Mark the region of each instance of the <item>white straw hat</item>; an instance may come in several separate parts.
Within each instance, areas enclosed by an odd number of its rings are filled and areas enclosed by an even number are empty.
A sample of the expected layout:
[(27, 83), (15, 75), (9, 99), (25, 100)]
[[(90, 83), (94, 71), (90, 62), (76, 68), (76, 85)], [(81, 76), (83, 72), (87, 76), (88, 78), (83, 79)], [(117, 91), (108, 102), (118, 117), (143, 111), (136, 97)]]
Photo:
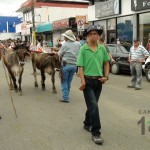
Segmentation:
[(72, 31), (73, 30), (67, 30), (66, 32), (62, 34), (64, 36), (70, 40), (72, 41), (76, 41), (76, 39)]

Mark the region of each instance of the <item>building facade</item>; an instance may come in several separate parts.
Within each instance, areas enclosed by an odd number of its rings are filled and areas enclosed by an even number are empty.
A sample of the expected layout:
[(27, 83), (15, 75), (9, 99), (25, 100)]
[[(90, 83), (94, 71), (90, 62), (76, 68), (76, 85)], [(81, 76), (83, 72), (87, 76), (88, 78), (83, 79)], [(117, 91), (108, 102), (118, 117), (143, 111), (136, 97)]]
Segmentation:
[(0, 16), (0, 40), (3, 40), (11, 38), (11, 39), (15, 39), (20, 38), (20, 33), (16, 34), (16, 25), (21, 23), (21, 19), (17, 17), (7, 16)]
[[(33, 24), (35, 25), (36, 29), (36, 38), (39, 39), (43, 39), (48, 41), (52, 41), (55, 45), (57, 37), (62, 38), (61, 35), (64, 31), (71, 27), (71, 28), (75, 26), (75, 24), (74, 24), (76, 16), (87, 16), (88, 12), (88, 8), (89, 4), (88, 1), (76, 1), (76, 2), (72, 0), (71, 1), (59, 0), (54, 0), (48, 1), (50, 0), (44, 0), (44, 2), (41, 0), (36, 0), (33, 4), (33, 0), (29, 0), (24, 3), (21, 6), (17, 11), (23, 13), (23, 24), (21, 25), (22, 31), (21, 30), (22, 36), (24, 36), (26, 41), (32, 41), (32, 34)], [(34, 9), (34, 24), (33, 21), (33, 7)], [(60, 27), (56, 27), (59, 23)], [(65, 26), (66, 22), (68, 26)], [(73, 20), (71, 19), (74, 18)]]
[(138, 37), (139, 37), (142, 45), (146, 46), (146, 44), (149, 37), (150, 39), (150, 0), (100, 0), (92, 0), (92, 2), (88, 8), (88, 21), (94, 23), (92, 24), (100, 25), (103, 27), (104, 31), (103, 36), (104, 36), (107, 43), (111, 43), (116, 42), (118, 38), (122, 44), (132, 44), (133, 38)]

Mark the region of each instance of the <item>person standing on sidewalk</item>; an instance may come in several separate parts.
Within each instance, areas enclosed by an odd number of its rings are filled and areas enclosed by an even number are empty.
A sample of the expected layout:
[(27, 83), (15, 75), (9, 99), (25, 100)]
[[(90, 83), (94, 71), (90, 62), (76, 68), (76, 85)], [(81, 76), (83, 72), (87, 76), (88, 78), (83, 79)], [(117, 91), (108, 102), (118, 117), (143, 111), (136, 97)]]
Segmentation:
[(149, 53), (150, 51), (150, 38), (149, 38), (147, 43), (146, 48), (148, 51)]
[(129, 58), (129, 60), (128, 60), (130, 64), (131, 73), (132, 77), (131, 82), (129, 85), (126, 86), (129, 88), (135, 88), (135, 90), (140, 90), (142, 87), (142, 62), (146, 61), (145, 60), (149, 55), (148, 51), (141, 45), (140, 46), (140, 42), (139, 38), (135, 38), (133, 41), (133, 45), (130, 49)]
[[(85, 43), (80, 49), (77, 60), (77, 65), (79, 70), (79, 74), (81, 79), (81, 85), (79, 89), (84, 92), (83, 93), (84, 97), (87, 108), (87, 110), (85, 114), (85, 119), (83, 123), (84, 124), (83, 128), (91, 132), (93, 141), (97, 144), (102, 144), (103, 142), (103, 138), (102, 140), (100, 129), (101, 131), (101, 124), (100, 120), (98, 104), (99, 98), (101, 94), (102, 88), (102, 84), (108, 80), (109, 70), (109, 61), (110, 59), (107, 52), (106, 48), (102, 45), (98, 44), (99, 35), (101, 35), (103, 31), (104, 30), (100, 29), (95, 25), (88, 27), (86, 34), (86, 35), (88, 39), (88, 43)], [(104, 72), (103, 70), (104, 67)]]
[(61, 85), (63, 96), (63, 97), (60, 101), (60, 102), (64, 102), (68, 103), (70, 99), (69, 95), (71, 86), (71, 83), (74, 75), (77, 69), (76, 63), (77, 59), (77, 56), (80, 49), (80, 44), (76, 39), (72, 31), (73, 30), (67, 30), (66, 32), (62, 34), (64, 36), (64, 40), (66, 41), (62, 46), (58, 52), (59, 57), (61, 58), (62, 66), (62, 76)]

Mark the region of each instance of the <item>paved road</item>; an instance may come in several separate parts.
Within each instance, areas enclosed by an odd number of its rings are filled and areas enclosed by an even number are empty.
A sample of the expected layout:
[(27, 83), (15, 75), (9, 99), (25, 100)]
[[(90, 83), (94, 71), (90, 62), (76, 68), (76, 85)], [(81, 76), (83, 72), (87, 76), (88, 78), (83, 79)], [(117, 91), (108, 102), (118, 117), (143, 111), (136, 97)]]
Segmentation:
[[(103, 87), (103, 92), (99, 103), (102, 126), (102, 136), (104, 139), (104, 144), (101, 146), (94, 144), (89, 133), (83, 129), (82, 124), (84, 118), (84, 114), (86, 109), (82, 93), (78, 89), (80, 82), (79, 78), (75, 76), (72, 86), (71, 95), (71, 102), (67, 104), (58, 102), (61, 97), (61, 90), (58, 76), (56, 73), (56, 85), (58, 93), (55, 95), (51, 93), (51, 85), (49, 76), (47, 74), (46, 86), (47, 90), (42, 92), (40, 88), (36, 89), (34, 87), (34, 82), (32, 74), (32, 69), (29, 61), (25, 66), (25, 70), (23, 76), (23, 81), (22, 85), (23, 93), (22, 97), (18, 95), (12, 90), (13, 99), (18, 116), (16, 119), (12, 106), (7, 84), (3, 68), (0, 61), (0, 75), (1, 79), (0, 86), (0, 115), (3, 117), (0, 121), (0, 150), (100, 150), (150, 150), (150, 133), (148, 130), (149, 124), (147, 123), (150, 119), (150, 84), (143, 77), (143, 89), (139, 91), (135, 91), (134, 89), (127, 89), (126, 86), (129, 82), (131, 78), (129, 75), (110, 75), (110, 79)], [(141, 119), (142, 116), (145, 117), (145, 135), (141, 135), (141, 126), (137, 126), (137, 121)], [(39, 82), (40, 84), (40, 76), (38, 76)], [(144, 125), (144, 121), (140, 123)]]

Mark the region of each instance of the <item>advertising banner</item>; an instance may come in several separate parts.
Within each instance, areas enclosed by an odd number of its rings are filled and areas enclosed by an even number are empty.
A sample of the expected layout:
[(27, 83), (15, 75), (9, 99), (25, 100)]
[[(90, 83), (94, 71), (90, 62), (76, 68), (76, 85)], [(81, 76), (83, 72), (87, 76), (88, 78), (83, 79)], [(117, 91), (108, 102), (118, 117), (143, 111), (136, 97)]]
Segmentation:
[(136, 11), (141, 10), (150, 9), (150, 0), (131, 0), (131, 9), (132, 11)]
[(109, 16), (114, 15), (120, 14), (121, 10), (120, 12), (121, 8), (120, 10), (120, 0), (108, 0), (110, 1), (100, 2), (96, 2), (95, 5), (95, 17), (98, 18)]

